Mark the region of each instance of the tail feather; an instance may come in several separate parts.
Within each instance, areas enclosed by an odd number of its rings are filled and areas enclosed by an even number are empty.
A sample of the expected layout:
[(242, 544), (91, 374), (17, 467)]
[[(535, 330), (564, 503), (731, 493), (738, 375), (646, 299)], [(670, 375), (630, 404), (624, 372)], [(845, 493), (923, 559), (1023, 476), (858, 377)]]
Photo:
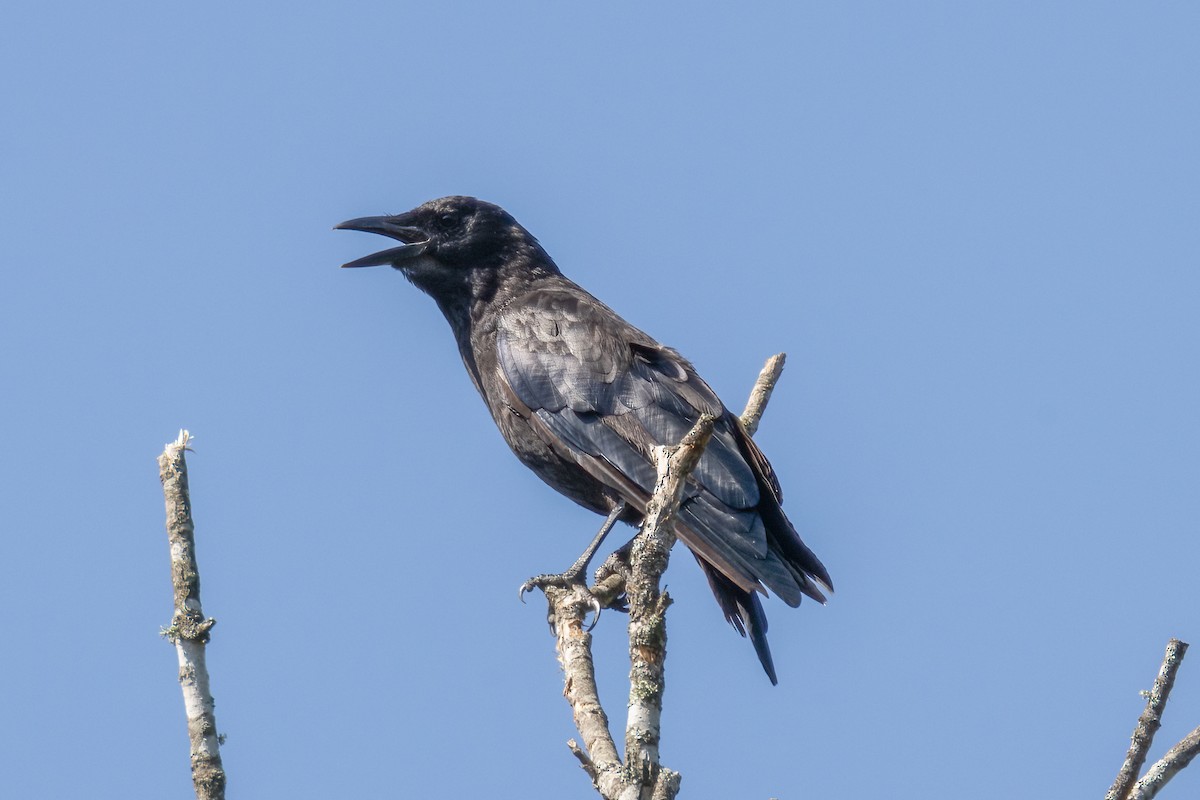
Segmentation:
[(750, 639), (762, 666), (772, 684), (777, 686), (778, 680), (766, 636), (768, 624), (757, 592), (749, 592), (742, 589), (698, 556), (697, 560), (706, 576), (712, 591), (727, 619), (741, 635)]
[(744, 456), (755, 472), (760, 488), (760, 500), (757, 509), (767, 530), (768, 550), (777, 554), (796, 578), (801, 592), (824, 604), (825, 598), (815, 584), (819, 584), (829, 591), (833, 592), (833, 583), (826, 568), (819, 559), (803, 541), (782, 509), (782, 492), (777, 478), (771, 466), (754, 441), (740, 426), (738, 442)]
[[(782, 494), (778, 480), (768, 461), (735, 418), (733, 428), (742, 455), (755, 474), (759, 490), (759, 500), (756, 511), (765, 530), (766, 550), (758, 559), (734, 558), (729, 564), (718, 566), (709, 562), (699, 551), (694, 553), (727, 620), (741, 635), (749, 638), (768, 677), (774, 685), (777, 679), (767, 639), (767, 620), (758, 595), (765, 587), (771, 589), (792, 607), (798, 605), (803, 594), (823, 604), (827, 601), (822, 590), (833, 592), (833, 585), (827, 569), (802, 540), (782, 509)], [(694, 504), (688, 504), (683, 515), (691, 527), (704, 531), (706, 519), (695, 519), (701, 509)], [(723, 542), (718, 532), (707, 531), (714, 543), (709, 553), (723, 554), (725, 549), (716, 545)], [(744, 569), (749, 580), (734, 581), (741, 576), (725, 574), (730, 567)], [(714, 527), (720, 528), (720, 519), (713, 519)]]
[(815, 554), (801, 539), (779, 504), (771, 497), (764, 497), (758, 507), (766, 527), (769, 551), (777, 554), (797, 582), (800, 592), (823, 604), (827, 601), (818, 585), (832, 593), (833, 585), (827, 569)]

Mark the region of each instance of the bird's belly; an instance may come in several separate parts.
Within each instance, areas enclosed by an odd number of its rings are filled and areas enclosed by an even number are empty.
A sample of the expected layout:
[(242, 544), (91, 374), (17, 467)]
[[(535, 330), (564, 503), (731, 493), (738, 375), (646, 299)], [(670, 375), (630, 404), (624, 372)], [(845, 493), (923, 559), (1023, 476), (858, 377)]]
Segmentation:
[(547, 484), (580, 505), (599, 514), (607, 514), (620, 499), (618, 492), (590, 474), (576, 462), (555, 452), (532, 428), (528, 420), (506, 409), (496, 421), (504, 438), (516, 456), (532, 471)]

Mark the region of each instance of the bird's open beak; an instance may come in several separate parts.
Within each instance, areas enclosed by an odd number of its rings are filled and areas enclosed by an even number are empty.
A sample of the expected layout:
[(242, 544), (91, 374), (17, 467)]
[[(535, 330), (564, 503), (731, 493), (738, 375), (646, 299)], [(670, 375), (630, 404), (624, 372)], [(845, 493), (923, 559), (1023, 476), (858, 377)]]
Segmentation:
[(425, 253), (428, 248), (430, 236), (420, 229), (405, 224), (405, 215), (393, 216), (363, 217), (346, 221), (336, 225), (334, 229), (355, 230), (383, 235), (405, 243), (401, 246), (384, 250), (344, 264), (342, 268), (353, 268), (384, 265), (398, 266), (402, 262), (415, 258)]

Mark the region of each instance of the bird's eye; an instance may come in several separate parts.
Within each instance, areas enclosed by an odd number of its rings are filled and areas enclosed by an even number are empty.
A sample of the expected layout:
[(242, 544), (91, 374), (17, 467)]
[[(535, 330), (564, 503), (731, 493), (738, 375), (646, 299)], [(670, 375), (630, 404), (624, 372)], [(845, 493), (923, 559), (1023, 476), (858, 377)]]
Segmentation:
[(447, 212), (440, 215), (438, 219), (438, 226), (444, 229), (448, 229), (454, 227), (458, 220), (458, 216), (453, 212)]

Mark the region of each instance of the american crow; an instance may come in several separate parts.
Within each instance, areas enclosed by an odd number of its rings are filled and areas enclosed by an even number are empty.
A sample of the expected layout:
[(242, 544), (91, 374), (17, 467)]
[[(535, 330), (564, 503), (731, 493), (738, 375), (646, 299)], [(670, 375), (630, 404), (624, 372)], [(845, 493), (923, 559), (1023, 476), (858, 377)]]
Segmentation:
[(471, 197), (453, 196), (431, 201), (401, 215), (357, 218), (335, 227), (381, 234), (404, 244), (348, 263), (344, 267), (391, 265), (435, 300), (452, 328), (463, 362), (506, 441), (520, 460), (545, 482), (584, 507), (609, 517), (606, 528), (618, 519), (637, 525), (641, 520), (656, 477), (652, 447), (676, 444), (704, 412), (716, 418), (714, 434), (690, 481), (676, 525), (677, 535), (695, 555), (728, 621), (744, 636), (748, 634), (772, 684), (777, 680), (766, 638), (767, 623), (757, 592), (771, 590), (794, 608), (805, 594), (821, 603), (832, 583), (824, 566), (802, 541), (781, 508), (781, 489), (771, 466), (739, 422), (681, 355), (640, 331), (565, 276), (533, 236), (500, 207)]

